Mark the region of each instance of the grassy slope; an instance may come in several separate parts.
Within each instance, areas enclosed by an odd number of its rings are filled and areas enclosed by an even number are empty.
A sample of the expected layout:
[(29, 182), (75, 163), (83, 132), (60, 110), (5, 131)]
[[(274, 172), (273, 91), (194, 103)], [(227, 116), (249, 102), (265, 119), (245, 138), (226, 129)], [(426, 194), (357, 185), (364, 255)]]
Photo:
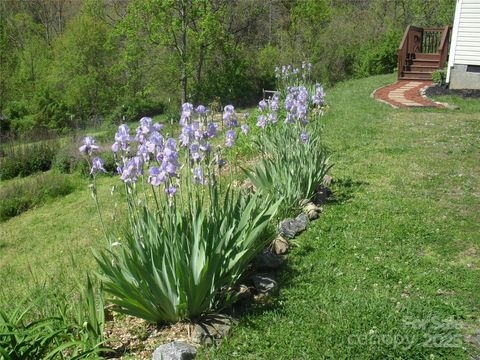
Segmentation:
[[(480, 285), (478, 280), (480, 245), (478, 239), (479, 181), (478, 118), (480, 102), (452, 99), (463, 108), (459, 111), (433, 110), (394, 110), (368, 97), (373, 89), (394, 79), (390, 75), (341, 83), (327, 95), (331, 108), (325, 119), (325, 139), (334, 152), (337, 201), (329, 205), (321, 219), (299, 239), (302, 245), (293, 251), (288, 267), (281, 272), (282, 292), (272, 308), (254, 308), (218, 350), (209, 351), (199, 357), (252, 359), (385, 358), (424, 358), (431, 354), (445, 354), (444, 358), (461, 358), (465, 353), (460, 349), (429, 348), (421, 346), (425, 331), (404, 327), (403, 319), (443, 319), (453, 316), (471, 325), (480, 303)], [(27, 212), (0, 225), (0, 304), (12, 305), (12, 301), (44, 293), (43, 284), (47, 283), (48, 292), (68, 292), (75, 284), (78, 274), (95, 268), (90, 249), (103, 246), (98, 217), (85, 180), (85, 188), (35, 210)], [(414, 341), (414, 347), (408, 348), (405, 343), (395, 346), (376, 342), (384, 335), (397, 335), (397, 341)], [(114, 179), (102, 178), (99, 195), (112, 207), (109, 191)], [(363, 338), (354, 336), (368, 335), (368, 345), (362, 345)]]
[[(480, 241), (479, 237), (480, 153), (478, 145), (480, 101), (452, 99), (462, 107), (460, 111), (438, 110), (394, 110), (368, 97), (374, 89), (393, 80), (393, 75), (344, 82), (330, 91), (328, 97), (331, 108), (325, 118), (325, 139), (333, 151), (336, 201), (328, 205), (320, 220), (299, 238), (301, 245), (292, 252), (288, 267), (281, 271), (282, 292), (272, 307), (259, 307), (244, 316), (230, 338), (217, 349), (206, 350), (199, 358), (222, 359), (353, 359), (382, 359), (467, 358), (472, 349), (467, 345), (457, 346), (464, 335), (479, 327), (478, 316), (480, 305)], [(466, 329), (450, 330), (444, 321), (452, 317), (460, 321)], [(457, 347), (450, 348), (440, 346), (449, 344)], [(407, 325), (413, 320), (417, 326)]]

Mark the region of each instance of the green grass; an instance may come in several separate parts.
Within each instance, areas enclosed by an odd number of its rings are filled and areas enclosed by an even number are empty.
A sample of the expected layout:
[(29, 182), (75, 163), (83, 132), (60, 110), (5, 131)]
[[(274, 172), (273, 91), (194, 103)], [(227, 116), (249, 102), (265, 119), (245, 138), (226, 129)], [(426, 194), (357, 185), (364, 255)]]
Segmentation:
[[(324, 118), (325, 128), (324, 138), (333, 153), (336, 198), (326, 207), (323, 216), (298, 238), (299, 246), (293, 249), (286, 267), (278, 273), (281, 284), (281, 293), (271, 306), (253, 306), (244, 314), (230, 336), (217, 348), (203, 348), (199, 359), (431, 359), (467, 359), (472, 349), (464, 342), (461, 347), (427, 347), (430, 340), (456, 345), (465, 335), (480, 327), (478, 316), (480, 308), (480, 227), (480, 170), (478, 145), (480, 102), (452, 97), (438, 99), (459, 105), (461, 110), (397, 110), (370, 98), (373, 89), (394, 81), (393, 75), (344, 82), (326, 92), (330, 108)], [(74, 291), (77, 278), (97, 269), (90, 250), (105, 246), (97, 214), (86, 181), (82, 187), (73, 193), (0, 224), (0, 307), (8, 306), (22, 298), (34, 298), (41, 294)], [(118, 181), (114, 178), (102, 177), (99, 184), (100, 196), (107, 209), (106, 218), (110, 222), (115, 200), (109, 195), (111, 186)], [(448, 329), (444, 321), (454, 318), (462, 329)], [(415, 319), (417, 327), (405, 323)]]
[[(472, 349), (463, 340), (463, 336), (479, 328), (480, 290), (479, 272), (480, 264), (479, 214), (480, 206), (480, 153), (478, 145), (480, 102), (450, 98), (449, 102), (459, 104), (461, 110), (395, 110), (368, 97), (375, 88), (395, 80), (391, 75), (346, 82), (327, 92), (327, 99), (331, 106), (325, 118), (325, 140), (333, 151), (336, 200), (331, 202), (320, 219), (298, 239), (300, 245), (290, 255), (288, 266), (278, 274), (282, 287), (281, 293), (272, 306), (258, 306), (245, 313), (229, 338), (219, 348), (205, 349), (199, 358), (218, 359), (458, 359), (467, 358)], [(447, 319), (454, 319), (461, 329), (448, 329)], [(451, 344), (453, 348), (436, 346)]]

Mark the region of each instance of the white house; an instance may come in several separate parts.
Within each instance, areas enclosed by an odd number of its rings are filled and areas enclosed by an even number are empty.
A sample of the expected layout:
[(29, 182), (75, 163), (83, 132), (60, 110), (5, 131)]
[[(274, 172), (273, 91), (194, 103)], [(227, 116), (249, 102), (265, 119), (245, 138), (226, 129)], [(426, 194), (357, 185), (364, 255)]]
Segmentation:
[(480, 0), (457, 0), (451, 42), (447, 74), (447, 81), (451, 89), (480, 89)]

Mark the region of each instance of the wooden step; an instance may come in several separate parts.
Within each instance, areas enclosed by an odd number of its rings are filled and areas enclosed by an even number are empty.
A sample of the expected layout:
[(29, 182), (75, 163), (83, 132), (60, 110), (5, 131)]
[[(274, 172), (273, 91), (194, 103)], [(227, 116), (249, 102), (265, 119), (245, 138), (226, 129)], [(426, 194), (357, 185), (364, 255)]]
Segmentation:
[(402, 76), (401, 79), (410, 80), (431, 80), (432, 76), (432, 73), (427, 72), (409, 71), (404, 71)]
[(434, 60), (439, 61), (440, 59), (440, 54), (435, 54), (419, 53), (415, 53), (414, 55), (414, 59), (417, 60)]
[(437, 70), (439, 69), (438, 65), (432, 64), (427, 65), (427, 64), (424, 65), (423, 63), (421, 64), (415, 63), (410, 65), (406, 65), (406, 71), (411, 71), (428, 72), (432, 73)]

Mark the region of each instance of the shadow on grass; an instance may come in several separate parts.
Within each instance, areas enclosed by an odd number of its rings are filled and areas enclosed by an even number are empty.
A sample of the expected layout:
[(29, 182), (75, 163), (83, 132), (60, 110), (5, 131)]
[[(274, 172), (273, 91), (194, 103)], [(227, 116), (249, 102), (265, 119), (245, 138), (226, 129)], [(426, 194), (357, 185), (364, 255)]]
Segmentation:
[(365, 187), (371, 185), (367, 182), (363, 181), (356, 181), (349, 178), (345, 178), (343, 179), (337, 179), (333, 182), (331, 188), (333, 194), (326, 199), (326, 205), (338, 205), (343, 204), (355, 197), (355, 193)]
[[(279, 270), (269, 272), (277, 281), (279, 287), (280, 295), (263, 297), (261, 301), (252, 300), (243, 304), (236, 304), (229, 308), (226, 312), (240, 320), (244, 327), (255, 329), (257, 324), (251, 319), (260, 316), (273, 310), (280, 315), (283, 313), (283, 301), (281, 293), (283, 289), (287, 289), (293, 286), (297, 283), (298, 279), (302, 274), (299, 270), (291, 266), (291, 262), (287, 261)], [(363, 188), (370, 185), (367, 181), (356, 181), (349, 178), (342, 179), (336, 179), (331, 185), (331, 191), (324, 200), (325, 206), (343, 204), (355, 197), (355, 194)], [(301, 242), (296, 248), (294, 254), (295, 257), (305, 257), (313, 251), (315, 251), (315, 247), (310, 244)], [(253, 290), (253, 284), (251, 284), (251, 277), (255, 272), (254, 268), (246, 273), (241, 282), (249, 285)], [(294, 239), (291, 243), (295, 243)]]

